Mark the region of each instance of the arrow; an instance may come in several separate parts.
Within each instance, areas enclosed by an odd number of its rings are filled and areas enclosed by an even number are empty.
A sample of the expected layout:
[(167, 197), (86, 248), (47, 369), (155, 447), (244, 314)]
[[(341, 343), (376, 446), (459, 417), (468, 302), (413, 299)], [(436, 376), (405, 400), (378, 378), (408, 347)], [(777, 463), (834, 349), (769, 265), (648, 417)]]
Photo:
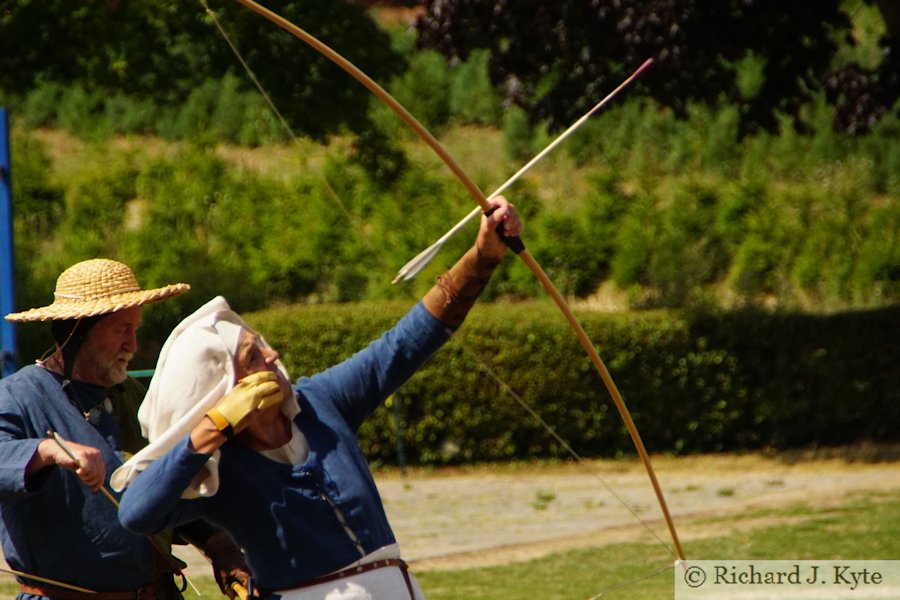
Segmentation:
[[(653, 64), (653, 59), (649, 58), (615, 89), (580, 118), (489, 196), (489, 200), (501, 194), (537, 163), (564, 141), (614, 98), (621, 91)], [(410, 280), (433, 259), (446, 242), (466, 224), (479, 215), (480, 208), (474, 209), (452, 228), (433, 244), (404, 265), (393, 280), (392, 285), (402, 279), (406, 281)]]

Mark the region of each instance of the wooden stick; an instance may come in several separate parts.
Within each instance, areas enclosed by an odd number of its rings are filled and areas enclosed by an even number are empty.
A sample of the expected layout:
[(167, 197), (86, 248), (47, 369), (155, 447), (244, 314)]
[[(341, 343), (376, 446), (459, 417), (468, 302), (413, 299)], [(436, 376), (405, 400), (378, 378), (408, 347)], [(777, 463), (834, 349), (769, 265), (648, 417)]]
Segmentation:
[[(177, 565), (169, 552), (162, 547), (154, 537), (150, 536), (145, 537), (157, 553), (164, 559), (175, 574), (183, 577), (187, 581), (198, 596), (203, 596), (199, 590), (187, 576)], [(60, 435), (54, 431), (47, 431), (48, 434), (55, 442), (75, 463), (80, 469), (82, 465), (80, 461), (74, 454)], [(100, 490), (107, 499), (117, 508), (119, 507), (119, 502), (105, 486), (101, 486)]]
[(11, 574), (23, 578), (48, 584), (57, 587), (89, 594), (96, 594), (96, 591), (44, 577), (33, 575), (21, 571), (10, 569), (0, 568), (0, 572)]

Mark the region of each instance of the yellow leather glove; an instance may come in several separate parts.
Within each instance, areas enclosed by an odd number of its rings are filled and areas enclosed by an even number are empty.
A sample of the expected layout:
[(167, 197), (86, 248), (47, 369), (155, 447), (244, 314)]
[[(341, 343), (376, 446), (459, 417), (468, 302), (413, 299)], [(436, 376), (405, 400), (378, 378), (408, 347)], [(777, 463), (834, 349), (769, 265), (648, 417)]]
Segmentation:
[(218, 429), (230, 437), (246, 427), (246, 423), (242, 423), (248, 415), (255, 411), (264, 409), (281, 403), (284, 397), (277, 380), (276, 373), (269, 371), (262, 371), (249, 375), (244, 378), (213, 408), (208, 411), (207, 415), (216, 425)]

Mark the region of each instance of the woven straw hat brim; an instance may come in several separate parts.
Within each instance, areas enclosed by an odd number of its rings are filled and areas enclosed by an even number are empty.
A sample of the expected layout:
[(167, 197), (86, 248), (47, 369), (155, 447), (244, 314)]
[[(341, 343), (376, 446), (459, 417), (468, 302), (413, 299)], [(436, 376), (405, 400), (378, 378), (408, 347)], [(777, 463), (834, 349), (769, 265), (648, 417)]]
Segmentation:
[(70, 320), (107, 314), (130, 308), (160, 301), (183, 294), (191, 288), (188, 284), (179, 283), (160, 288), (120, 293), (91, 300), (58, 298), (50, 305), (21, 312), (7, 314), (5, 320), (12, 322), (46, 321), (55, 320)]

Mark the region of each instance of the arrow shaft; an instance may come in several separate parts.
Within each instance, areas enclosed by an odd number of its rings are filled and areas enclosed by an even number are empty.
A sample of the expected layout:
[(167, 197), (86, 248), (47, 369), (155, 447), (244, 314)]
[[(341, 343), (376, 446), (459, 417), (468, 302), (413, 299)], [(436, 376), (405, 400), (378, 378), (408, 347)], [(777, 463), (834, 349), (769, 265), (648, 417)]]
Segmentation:
[[(652, 65), (653, 59), (648, 59), (624, 81), (555, 139), (545, 148), (522, 167), (488, 197), (489, 200), (501, 194), (535, 165), (564, 141), (604, 107), (620, 92)], [(401, 279), (408, 280), (415, 276), (437, 253), (446, 241), (477, 216), (480, 211), (476, 208), (462, 219), (450, 230), (428, 248), (412, 259), (401, 268), (392, 283)]]
[[(73, 461), (80, 469), (82, 465), (80, 461), (74, 454), (63, 439), (57, 432), (49, 431), (48, 433), (54, 441)], [(118, 508), (119, 502), (105, 486), (101, 486), (100, 491), (114, 506)]]
[(632, 82), (653, 64), (653, 59), (648, 59), (611, 92), (561, 134), (538, 154), (534, 157), (495, 191), (489, 198), (499, 195), (515, 182), (538, 162), (551, 152), (612, 100), (618, 93)]

